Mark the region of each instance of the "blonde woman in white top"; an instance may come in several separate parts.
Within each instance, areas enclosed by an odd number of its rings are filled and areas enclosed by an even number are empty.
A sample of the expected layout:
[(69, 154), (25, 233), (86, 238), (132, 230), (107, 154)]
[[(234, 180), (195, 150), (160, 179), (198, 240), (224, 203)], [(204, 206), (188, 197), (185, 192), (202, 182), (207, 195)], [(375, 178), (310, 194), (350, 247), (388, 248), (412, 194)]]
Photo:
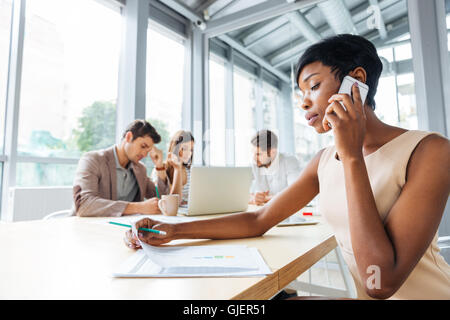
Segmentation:
[[(180, 199), (181, 205), (186, 205), (188, 200), (190, 181), (190, 170), (193, 160), (194, 145), (195, 143), (194, 138), (191, 132), (182, 130), (178, 130), (172, 137), (169, 144), (167, 160), (159, 166), (156, 166), (152, 174), (154, 178), (158, 177), (164, 181), (168, 180), (171, 190), (181, 196)], [(181, 179), (177, 180), (178, 182), (174, 186), (174, 175), (175, 169), (180, 167)]]
[[(335, 146), (320, 151), (310, 162), (295, 182), (258, 211), (208, 220), (171, 225), (158, 223), (150, 219), (142, 219), (136, 223), (137, 227), (156, 228), (167, 232), (166, 237), (147, 233), (140, 238), (145, 242), (157, 245), (179, 238), (198, 238), (227, 239), (259, 236), (307, 204), (320, 192), (319, 209), (333, 228), (358, 290), (358, 298), (397, 299), (450, 299), (450, 267), (439, 253), (437, 245), (437, 232), (450, 191), (450, 141), (443, 136), (427, 132), (407, 130), (385, 124), (376, 117), (374, 99), (382, 67), (375, 46), (363, 37), (352, 35), (339, 35), (324, 40), (308, 48), (299, 60), (296, 79), (303, 96), (302, 108), (310, 125), (320, 134), (329, 131), (332, 127)], [(358, 86), (352, 87), (352, 96), (337, 93), (346, 74), (368, 85), (369, 89), (366, 104), (362, 104)], [(135, 239), (128, 233), (128, 241), (132, 246), (136, 244)]]

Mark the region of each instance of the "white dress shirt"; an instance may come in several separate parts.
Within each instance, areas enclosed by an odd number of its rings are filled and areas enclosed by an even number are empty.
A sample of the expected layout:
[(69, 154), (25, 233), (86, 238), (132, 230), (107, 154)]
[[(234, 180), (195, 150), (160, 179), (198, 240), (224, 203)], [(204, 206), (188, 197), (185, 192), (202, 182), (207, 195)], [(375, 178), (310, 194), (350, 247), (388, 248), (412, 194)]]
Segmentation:
[(298, 177), (300, 173), (300, 169), (298, 161), (296, 157), (278, 153), (277, 155), (268, 168), (262, 167), (257, 167), (255, 163), (252, 164), (253, 180), (251, 189), (251, 193), (262, 192), (269, 191), (269, 195), (274, 195), (280, 192), (295, 181)]

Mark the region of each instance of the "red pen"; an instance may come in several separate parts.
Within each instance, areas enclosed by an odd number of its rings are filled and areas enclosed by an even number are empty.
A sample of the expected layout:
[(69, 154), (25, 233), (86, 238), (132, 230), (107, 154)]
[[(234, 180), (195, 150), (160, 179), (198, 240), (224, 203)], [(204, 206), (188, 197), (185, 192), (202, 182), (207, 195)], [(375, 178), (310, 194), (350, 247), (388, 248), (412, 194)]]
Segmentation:
[(301, 215), (306, 216), (318, 216), (320, 215), (310, 211), (305, 211), (301, 213), (303, 214)]

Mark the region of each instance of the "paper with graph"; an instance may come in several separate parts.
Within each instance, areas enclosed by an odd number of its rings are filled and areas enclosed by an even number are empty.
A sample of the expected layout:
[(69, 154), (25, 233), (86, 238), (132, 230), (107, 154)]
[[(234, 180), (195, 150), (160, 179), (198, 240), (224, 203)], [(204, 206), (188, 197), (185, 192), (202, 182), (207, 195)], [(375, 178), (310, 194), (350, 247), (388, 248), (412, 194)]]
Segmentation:
[(225, 277), (237, 277), (260, 276), (272, 273), (256, 248), (252, 248), (242, 245), (222, 245), (200, 246), (160, 247), (155, 247), (142, 243), (142, 249), (139, 250), (119, 267), (113, 275), (116, 277)]

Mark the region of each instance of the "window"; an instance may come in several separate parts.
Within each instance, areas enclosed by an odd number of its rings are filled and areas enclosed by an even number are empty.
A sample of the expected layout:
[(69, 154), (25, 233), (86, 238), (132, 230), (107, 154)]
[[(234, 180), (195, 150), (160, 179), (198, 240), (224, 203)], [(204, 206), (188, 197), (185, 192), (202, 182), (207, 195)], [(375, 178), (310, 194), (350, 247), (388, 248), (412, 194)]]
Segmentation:
[(35, 163), (26, 163), (22, 162), (17, 164), (17, 178), (16, 185), (20, 187), (49, 186), (68, 186), (72, 185), (77, 165), (75, 164), (69, 164)]
[(412, 53), (411, 42), (394, 47), (395, 60), (398, 61), (408, 60), (412, 59)]
[[(450, 29), (450, 14), (447, 14), (446, 18), (446, 22), (447, 30), (448, 30)], [(450, 32), (448, 31), (447, 31), (447, 39), (448, 51), (450, 51)]]
[[(21, 90), (18, 144), (18, 156), (57, 157), (66, 157), (77, 158), (86, 151), (108, 147), (115, 142), (115, 109), (116, 103), (120, 46), (121, 18), (119, 14), (95, 1), (89, 0), (35, 0), (27, 2), (25, 28), (23, 67)], [(18, 175), (27, 171), (18, 169)]]
[(234, 119), (235, 141), (235, 166), (247, 166), (251, 164), (252, 152), (250, 140), (255, 133), (256, 103), (255, 99), (256, 79), (242, 70), (235, 67), (234, 72)]
[(0, 153), (3, 154), (4, 131), (5, 115), (6, 98), (7, 82), (8, 71), (9, 55), (10, 33), (11, 27), (12, 5), (12, 0), (0, 0)]
[(380, 120), (388, 124), (393, 126), (398, 125), (399, 121), (398, 112), (397, 102), (397, 98), (396, 75), (388, 75), (386, 76), (382, 76), (379, 80), (376, 97), (376, 107), (375, 112)]
[(184, 70), (185, 48), (183, 40), (174, 38), (176, 37), (167, 31), (157, 28), (151, 24), (148, 30), (147, 37), (147, 55), (146, 108), (146, 118), (156, 129), (161, 136), (162, 140), (158, 147), (166, 153), (171, 136), (176, 132), (181, 129), (181, 120), (183, 96)]
[(406, 74), (398, 75), (397, 79), (398, 95), (399, 117), (399, 126), (408, 129), (417, 129), (418, 127), (415, 90), (414, 75), (413, 73), (408, 73)]
[(277, 132), (277, 117), (276, 119), (278, 104), (279, 106), (279, 92), (276, 88), (269, 84), (263, 82), (262, 88), (263, 98), (262, 96), (263, 119), (263, 128), (266, 129), (272, 130), (273, 132)]
[(317, 152), (324, 148), (333, 144), (334, 142), (333, 136), (331, 131), (323, 134), (317, 134), (314, 128), (309, 126), (305, 118), (306, 112), (301, 107), (301, 99), (299, 94), (295, 92), (293, 102), (294, 129), (295, 145), (295, 155), (299, 161), (299, 165), (301, 169), (305, 168), (308, 162), (315, 156)]
[(210, 99), (209, 103), (210, 113), (210, 127), (209, 131), (210, 147), (210, 165), (215, 166), (226, 166), (226, 157), (225, 153), (226, 145), (226, 119), (225, 96), (225, 80), (226, 76), (224, 63), (218, 58), (212, 55), (210, 55), (209, 66)]
[[(384, 122), (391, 125), (413, 130), (418, 128), (418, 124), (416, 104), (415, 91), (414, 75), (412, 71), (412, 51), (410, 43), (402, 43), (410, 38), (409, 33), (399, 39), (402, 44), (378, 50), (378, 53), (384, 64), (383, 68), (383, 72), (380, 78), (375, 98), (376, 104), (375, 114)], [(398, 61), (403, 61), (410, 60), (411, 72), (406, 71), (398, 72)]]
[(12, 0), (0, 0), (0, 157), (3, 157), (0, 160), (0, 206), (1, 208), (3, 174), (4, 160), (4, 143), (5, 121), (5, 117), (7, 89), (8, 63), (9, 65), (10, 38), (12, 14)]
[(25, 30), (20, 105), (18, 143), (18, 158), (16, 180), (17, 186), (72, 185), (77, 160), (84, 152), (109, 147), (115, 143), (115, 126), (117, 91), (120, 46), (121, 22), (120, 14), (96, 1), (88, 0), (36, 0), (27, 2), (25, 18)]

